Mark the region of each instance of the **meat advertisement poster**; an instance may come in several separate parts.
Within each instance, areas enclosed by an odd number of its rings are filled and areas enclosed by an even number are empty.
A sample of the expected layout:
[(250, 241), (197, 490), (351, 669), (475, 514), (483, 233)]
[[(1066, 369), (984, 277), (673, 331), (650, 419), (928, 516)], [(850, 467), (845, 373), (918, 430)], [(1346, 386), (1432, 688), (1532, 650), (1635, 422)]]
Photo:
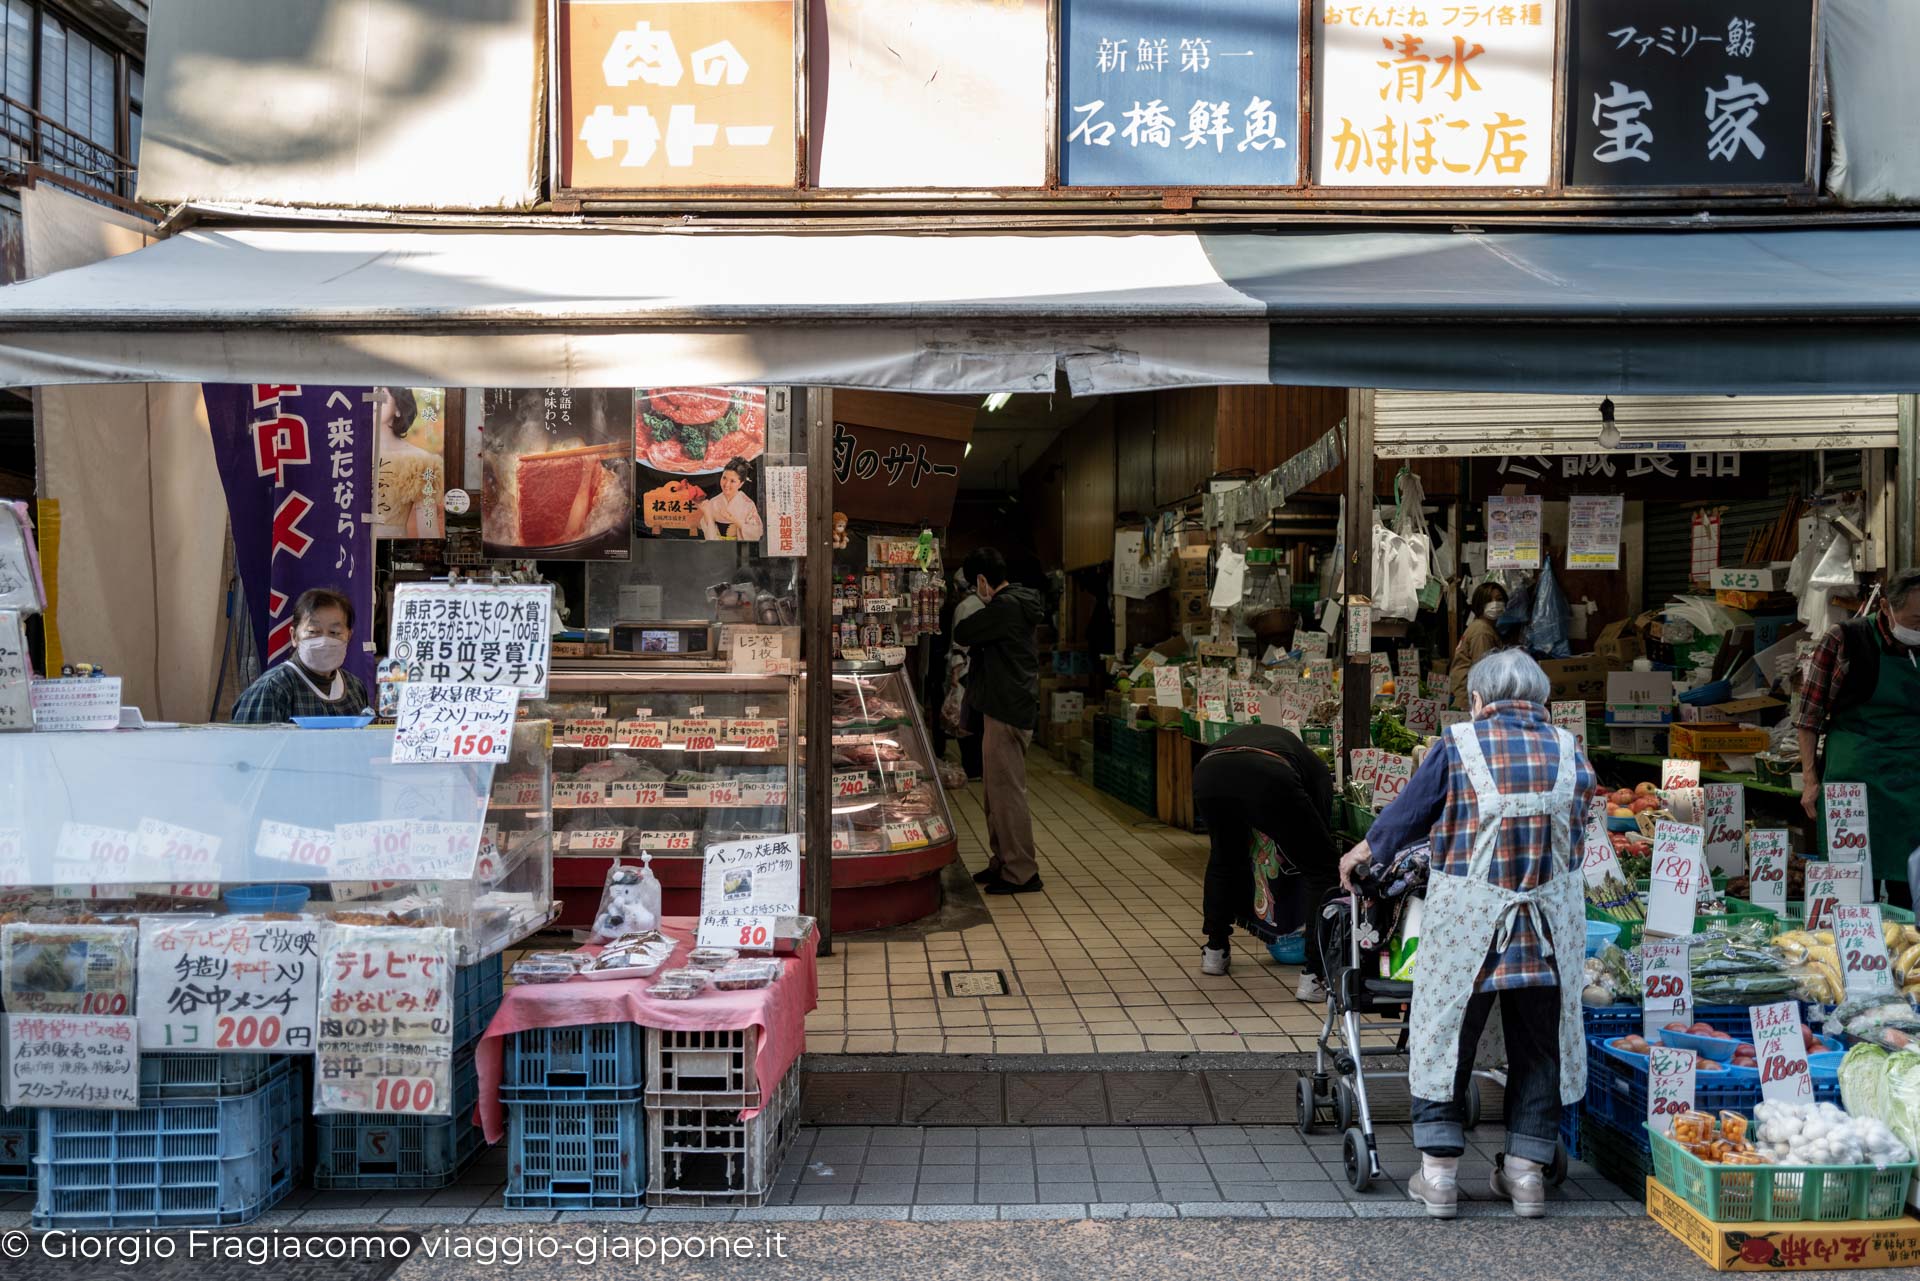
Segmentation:
[(767, 394), (764, 387), (646, 387), (635, 394), (633, 423), (638, 505), (633, 520), (634, 537), (758, 542), (765, 533), (763, 467), (766, 444)]
[(485, 389), (482, 424), (482, 533), (489, 558), (563, 560), (626, 560), (630, 557), (629, 524), (634, 482), (631, 450), (632, 392), (624, 389), (544, 388), (522, 389)]

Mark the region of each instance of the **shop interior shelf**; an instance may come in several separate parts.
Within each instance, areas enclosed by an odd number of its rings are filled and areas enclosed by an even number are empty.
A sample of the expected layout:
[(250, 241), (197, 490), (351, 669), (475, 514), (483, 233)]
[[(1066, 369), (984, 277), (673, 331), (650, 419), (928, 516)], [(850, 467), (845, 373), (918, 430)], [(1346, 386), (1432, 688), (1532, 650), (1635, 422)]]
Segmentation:
[(510, 1209), (602, 1210), (639, 1208), (645, 1204), (647, 1145), (644, 1103), (637, 1101), (612, 1103), (569, 1103), (517, 1102), (509, 1104), (509, 1179), (502, 1201)]
[(528, 1029), (507, 1037), (503, 1053), (500, 1099), (511, 1102), (589, 1102), (640, 1101), (647, 1086), (647, 1056), (644, 1043), (650, 1032), (635, 1024), (624, 1022)]
[(451, 1072), (453, 1099), (450, 1117), (427, 1117), (397, 1114), (334, 1114), (314, 1117), (317, 1145), (312, 1185), (321, 1190), (415, 1190), (441, 1188), (453, 1183), (476, 1159), (482, 1146), (482, 1132), (473, 1119), (479, 1090), (472, 1046), (455, 1055)]
[(1849, 1221), (1897, 1218), (1903, 1214), (1916, 1166), (1913, 1161), (1881, 1168), (1870, 1166), (1732, 1166), (1704, 1162), (1667, 1135), (1649, 1131), (1656, 1178), (1715, 1223)]

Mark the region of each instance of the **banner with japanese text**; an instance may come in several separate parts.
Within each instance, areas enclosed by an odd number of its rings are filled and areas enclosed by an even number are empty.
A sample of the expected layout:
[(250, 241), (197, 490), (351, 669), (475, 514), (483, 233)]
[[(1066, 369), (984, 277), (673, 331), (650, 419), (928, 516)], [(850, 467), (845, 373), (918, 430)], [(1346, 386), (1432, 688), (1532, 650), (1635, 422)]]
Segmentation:
[(1324, 186), (1421, 187), (1539, 187), (1548, 184), (1552, 171), (1557, 0), (1528, 3), (1441, 3), (1353, 4), (1340, 0), (1316, 0), (1314, 7), (1314, 180)]
[(309, 588), (330, 588), (346, 596), (355, 606), (355, 633), (344, 667), (373, 689), (375, 660), (368, 636), (373, 623), (374, 575), (372, 509), (375, 479), (372, 389), (364, 387), (206, 384), (203, 389), (215, 457), (227, 500), (236, 558), (262, 666), (275, 664), (294, 653), (292, 605)]
[(274, 920), (225, 916), (185, 920), (143, 916), (138, 961), (138, 1011), (141, 1048), (158, 1051), (309, 1054), (315, 1046), (321, 922), (311, 917)]
[(315, 1074), (314, 1113), (404, 1113), (439, 1116), (452, 1115), (451, 1076), (455, 939), (453, 929), (381, 926), (333, 926), (324, 936), (319, 992), (319, 1019)]
[(836, 421), (833, 428), (834, 501), (837, 510), (853, 518), (904, 524), (946, 525), (958, 490), (960, 466), (967, 450), (966, 440), (917, 435), (872, 426)]
[(1266, 0), (1194, 0), (1176, 7), (1145, 0), (1061, 0), (1061, 172), (1068, 186), (1291, 185), (1298, 180), (1299, 8)]

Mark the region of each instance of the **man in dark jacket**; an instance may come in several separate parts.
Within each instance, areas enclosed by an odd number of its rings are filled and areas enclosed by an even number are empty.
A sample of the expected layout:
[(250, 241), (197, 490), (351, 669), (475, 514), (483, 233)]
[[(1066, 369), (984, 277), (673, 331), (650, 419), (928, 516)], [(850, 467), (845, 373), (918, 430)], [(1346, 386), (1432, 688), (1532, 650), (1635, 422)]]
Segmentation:
[(1034, 632), (1047, 615), (1042, 597), (1030, 588), (1009, 583), (1005, 558), (989, 547), (970, 554), (962, 569), (986, 605), (955, 625), (953, 643), (969, 648), (971, 665), (967, 680), (965, 704), (970, 720), (977, 721), (982, 742), (985, 806), (992, 854), (987, 868), (975, 876), (989, 894), (1039, 892), (1043, 887), (1038, 872), (1026, 786), (1025, 757), (1038, 717), (1038, 659)]

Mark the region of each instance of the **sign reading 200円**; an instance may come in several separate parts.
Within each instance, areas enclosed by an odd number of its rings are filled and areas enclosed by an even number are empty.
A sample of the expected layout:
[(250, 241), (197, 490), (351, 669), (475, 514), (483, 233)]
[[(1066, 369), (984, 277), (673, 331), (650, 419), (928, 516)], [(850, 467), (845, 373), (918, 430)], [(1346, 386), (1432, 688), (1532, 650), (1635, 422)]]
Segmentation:
[(1068, 186), (1291, 186), (1298, 178), (1299, 8), (1266, 0), (1193, 0), (1177, 6), (1143, 0), (1062, 0), (1061, 171)]

